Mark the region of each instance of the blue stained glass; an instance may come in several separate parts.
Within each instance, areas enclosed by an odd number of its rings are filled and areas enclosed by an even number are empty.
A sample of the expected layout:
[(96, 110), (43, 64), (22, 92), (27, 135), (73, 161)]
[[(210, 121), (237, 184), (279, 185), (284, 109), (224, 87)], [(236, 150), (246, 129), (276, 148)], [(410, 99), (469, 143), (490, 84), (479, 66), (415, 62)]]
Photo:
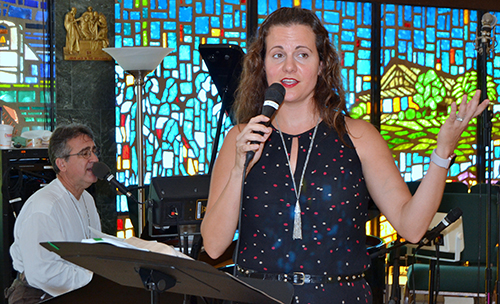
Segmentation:
[(47, 12), (45, 11), (37, 11), (36, 13), (35, 20), (41, 22), (46, 20), (47, 18)]
[(189, 45), (181, 45), (179, 48), (179, 60), (191, 60), (191, 46)]
[(209, 17), (196, 17), (195, 28), (195, 33), (198, 34), (208, 34), (209, 32), (210, 27), (209, 26)]
[(115, 9), (115, 10), (114, 14), (116, 19), (120, 19), (121, 15), (121, 12), (120, 3), (115, 3), (114, 7)]
[(240, 13), (239, 9), (238, 11), (237, 9), (235, 12), (235, 21), (234, 25), (235, 27), (239, 27), (241, 26), (240, 23), (241, 18)]
[(429, 43), (427, 44), (426, 45), (426, 51), (431, 52), (435, 52), (435, 45), (433, 44)]
[[(168, 47), (170, 47), (176, 49), (177, 49), (177, 34), (175, 33), (170, 32), (167, 34), (168, 40)], [(168, 56), (166, 57), (170, 57), (174, 58), (172, 56)]]
[(415, 46), (413, 46), (417, 49), (424, 49), (425, 45), (424, 34), (424, 32), (419, 30), (416, 30), (414, 33), (414, 40)]
[(38, 65), (31, 65), (31, 74), (34, 76), (38, 76)]
[(462, 40), (452, 40), (451, 44), (453, 48), (462, 48), (464, 44), (464, 41)]
[(386, 32), (384, 36), (384, 43), (386, 47), (396, 46), (395, 45), (395, 29), (388, 28), (387, 30), (386, 28)]
[(356, 14), (356, 3), (354, 2), (345, 2), (346, 8), (345, 7), (346, 15), (349, 16), (355, 16)]
[[(151, 12), (151, 18), (156, 19), (167, 19), (168, 17), (168, 13), (164, 12)], [(167, 23), (166, 21), (165, 23)]]
[[(174, 22), (163, 22), (163, 29), (166, 30), (175, 30), (176, 28), (176, 23)], [(166, 19), (166, 16), (165, 17)]]
[(341, 46), (340, 47), (342, 51), (354, 51), (354, 45), (350, 44), (341, 44)]
[(401, 100), (401, 110), (403, 110), (404, 111), (408, 109), (408, 97), (404, 96), (406, 97), (402, 97)]
[[(224, 12), (225, 14), (232, 13), (233, 13), (233, 6), (231, 5), (224, 5)], [(228, 2), (227, 0), (226, 2)]]
[(115, 22), (115, 33), (117, 34), (121, 34), (122, 24), (117, 22), (116, 24)]
[(161, 25), (159, 21), (157, 22), (152, 22), (150, 23), (151, 35), (151, 39), (159, 39), (161, 38), (160, 27)]
[(463, 39), (464, 35), (463, 37), (463, 29), (461, 28), (456, 28), (452, 29), (451, 33), (451, 37), (457, 39)]
[(420, 15), (416, 15), (415, 17), (414, 15), (413, 26), (416, 28), (421, 28), (422, 26), (422, 17)]
[(182, 22), (192, 22), (193, 18), (192, 20), (193, 14), (192, 7), (181, 6), (179, 9), (179, 21)]
[[(123, 5), (125, 9), (132, 9), (133, 7), (133, 0), (123, 0)], [(118, 15), (119, 17), (119, 14)]]
[(316, 9), (320, 10), (322, 7), (322, 3), (323, 5), (322, 1), (315, 1), (315, 9)]
[(436, 13), (436, 9), (432, 7), (428, 7), (427, 10), (426, 18), (427, 20), (427, 26), (435, 26)]
[(371, 41), (369, 40), (361, 40), (361, 47), (366, 48), (371, 48)]
[(176, 0), (170, 0), (170, 4), (169, 15), (170, 18), (175, 19), (176, 17), (176, 10), (177, 12), (176, 8), (177, 6), (176, 4)]
[(355, 26), (354, 21), (355, 20), (349, 19), (345, 19), (342, 21), (342, 25), (343, 29), (346, 29), (353, 30)]
[[(168, 9), (167, 4), (167, 0), (156, 0), (158, 5), (158, 9), (161, 10), (166, 10)], [(154, 2), (153, 0), (152, 2)]]
[(339, 24), (340, 22), (340, 16), (338, 12), (325, 11), (324, 14), (324, 21), (328, 23)]
[(310, 0), (302, 0), (301, 5), (302, 8), (308, 9), (312, 9), (312, 1)]
[(129, 15), (128, 11), (123, 11), (123, 18), (124, 20), (128, 20), (130, 18), (128, 17)]
[(406, 30), (399, 30), (398, 33), (398, 37), (399, 39), (410, 40), (412, 36), (411, 37), (412, 31)]
[(134, 23), (135, 27), (135, 33), (140, 33), (141, 31), (141, 22), (136, 22)]
[(142, 13), (142, 18), (147, 19), (149, 15), (148, 14), (148, 10), (147, 8), (143, 8)]
[(139, 20), (141, 19), (141, 15), (140, 12), (135, 11), (131, 11), (133, 12), (130, 12), (130, 19), (133, 20)]
[(208, 14), (214, 14), (214, 0), (206, 0), (205, 2), (204, 0), (205, 13)]
[(352, 31), (342, 31), (341, 36), (341, 40), (345, 42), (354, 42), (355, 39), (354, 34)]
[(410, 63), (412, 59), (413, 49), (413, 44), (412, 42), (408, 42), (407, 47), (407, 59)]
[(224, 33), (224, 37), (229, 38), (239, 38), (240, 36), (240, 32), (230, 32), (228, 31)]
[[(293, 5), (292, 0), (281, 0), (280, 3), (280, 7), (292, 7)], [(274, 7), (274, 4), (273, 6), (269, 5), (271, 11), (272, 7)], [(269, 3), (274, 2), (274, 0), (270, 0)], [(278, 8), (277, 6), (276, 10)], [(273, 12), (275, 10), (274, 8)]]
[(405, 53), (406, 51), (406, 42), (404, 41), (398, 41), (398, 52), (401, 53)]
[(126, 36), (130, 36), (131, 34), (131, 24), (129, 23), (124, 23), (124, 35)]
[(357, 71), (358, 75), (370, 75), (371, 69), (371, 61), (369, 60), (364, 60), (360, 59), (357, 63)]
[(355, 59), (354, 54), (355, 53), (350, 52), (346, 52), (344, 56), (344, 66), (346, 67), (350, 67), (354, 66)]
[(426, 56), (426, 60), (425, 65), (428, 67), (434, 68), (435, 64), (435, 55), (431, 53), (426, 53), (425, 56)]
[(122, 47), (122, 37), (118, 35), (115, 35), (115, 47), (119, 48)]
[(335, 8), (335, 1), (333, 0), (324, 0), (324, 9), (327, 10), (334, 10)]
[(8, 12), (8, 17), (15, 18), (20, 18), (30, 20), (32, 19), (32, 11), (31, 9), (27, 9), (14, 6), (10, 6)]
[(137, 46), (141, 46), (141, 34), (136, 34), (135, 37), (135, 45)]
[(364, 3), (363, 10), (363, 24), (366, 25), (371, 25), (372, 23), (372, 16), (371, 18), (372, 10), (372, 4), (368, 3)]
[(442, 31), (438, 31), (436, 34), (437, 37), (440, 38), (450, 38), (450, 33), (448, 32)]
[(226, 29), (232, 29), (233, 27), (233, 15), (231, 14), (224, 14), (223, 17), (223, 27)]
[(461, 50), (456, 50), (455, 55), (455, 61), (457, 65), (463, 65), (464, 63), (464, 52)]
[(442, 31), (446, 30), (446, 23), (447, 19), (445, 15), (441, 15), (439, 16), (438, 17), (437, 26), (435, 27), (439, 30), (443, 30)]
[(123, 46), (134, 46), (134, 39), (132, 38), (123, 38)]
[(196, 14), (202, 14), (203, 12), (203, 7), (201, 2), (196, 2)]
[(450, 65), (449, 53), (448, 52), (444, 52), (441, 54), (442, 58), (442, 70), (447, 73), (449, 73), (450, 67), (449, 69)]
[(433, 28), (428, 27), (426, 30), (426, 38), (428, 43), (432, 43), (436, 42), (436, 40), (435, 29)]
[(425, 66), (425, 53), (419, 52), (417, 52), (417, 63), (420, 65)]

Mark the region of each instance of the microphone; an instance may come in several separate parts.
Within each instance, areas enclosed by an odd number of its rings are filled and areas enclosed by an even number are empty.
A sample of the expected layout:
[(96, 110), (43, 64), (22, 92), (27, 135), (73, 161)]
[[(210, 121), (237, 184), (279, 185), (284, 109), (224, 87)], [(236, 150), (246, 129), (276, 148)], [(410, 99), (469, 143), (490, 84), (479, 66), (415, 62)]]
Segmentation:
[(417, 250), (424, 246), (428, 245), (431, 241), (435, 239), (441, 232), (451, 224), (458, 220), (463, 213), (461, 209), (457, 207), (456, 207), (449, 212), (442, 221), (425, 234), (421, 241), (419, 243), (419, 247), (418, 245)]
[(492, 29), (496, 26), (497, 20), (496, 16), (495, 16), (490, 13), (484, 13), (481, 19), (481, 29), (477, 36), (475, 40), (476, 42), (476, 48), (481, 55), (484, 53), (489, 54), (490, 50), (491, 50), (490, 43), (494, 41), (494, 35), (492, 38)]
[[(279, 107), (281, 103), (284, 99), (286, 92), (285, 88), (279, 83), (274, 83), (266, 89), (265, 94), (264, 102), (261, 114), (267, 117), (271, 118), (275, 112)], [(254, 157), (255, 151), (247, 151), (246, 158), (246, 163), (248, 164), (250, 160)], [(266, 122), (262, 124), (268, 127), (271, 123), (271, 121)], [(251, 144), (256, 144), (259, 142), (252, 141)], [(263, 135), (262, 132), (257, 131), (256, 133)]]
[(133, 196), (133, 195), (124, 185), (117, 181), (114, 175), (110, 172), (110, 168), (105, 164), (101, 162), (98, 162), (93, 164), (92, 170), (93, 174), (98, 178), (102, 180), (103, 179), (107, 180), (110, 184), (116, 188), (123, 194), (130, 198), (135, 202), (138, 203), (137, 199)]
[(495, 26), (497, 22), (497, 20), (496, 16), (495, 16), (490, 13), (485, 13), (482, 17), (481, 21), (482, 27), (482, 31), (486, 31), (491, 33), (491, 31)]

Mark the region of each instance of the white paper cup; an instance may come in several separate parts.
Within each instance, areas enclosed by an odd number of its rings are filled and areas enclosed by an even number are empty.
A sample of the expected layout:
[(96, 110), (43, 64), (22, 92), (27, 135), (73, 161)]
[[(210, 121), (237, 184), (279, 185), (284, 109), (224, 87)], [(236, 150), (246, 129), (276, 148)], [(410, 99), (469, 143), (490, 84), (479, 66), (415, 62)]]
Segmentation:
[(11, 147), (12, 139), (13, 127), (10, 125), (0, 124), (0, 149), (10, 149)]

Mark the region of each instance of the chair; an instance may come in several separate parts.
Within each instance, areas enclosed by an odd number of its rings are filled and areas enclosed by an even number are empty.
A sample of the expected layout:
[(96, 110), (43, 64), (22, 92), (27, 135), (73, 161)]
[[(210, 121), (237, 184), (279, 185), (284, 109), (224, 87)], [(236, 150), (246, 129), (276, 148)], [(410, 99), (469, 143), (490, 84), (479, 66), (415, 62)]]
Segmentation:
[[(438, 211), (441, 212), (446, 212), (458, 206), (463, 212), (462, 218), (463, 222), (464, 238), (465, 248), (462, 253), (459, 261), (454, 263), (442, 262), (440, 266), (439, 294), (444, 295), (474, 296), (482, 293), (484, 297), (485, 285), (485, 266), (487, 250), (486, 241), (487, 214), (486, 197), (475, 193), (445, 193)], [(416, 263), (411, 265), (408, 270), (406, 290), (406, 296), (409, 297), (409, 291), (414, 289), (419, 293), (427, 293), (429, 284), (429, 265), (420, 263)], [(496, 243), (498, 233), (497, 222), (494, 218), (492, 228), (492, 235), (491, 240)], [(497, 212), (497, 204), (492, 204), (492, 214), (495, 219)], [(496, 267), (493, 270), (493, 277), (496, 277)], [(491, 264), (496, 265), (496, 261), (492, 261)], [(495, 258), (493, 252), (491, 258)]]

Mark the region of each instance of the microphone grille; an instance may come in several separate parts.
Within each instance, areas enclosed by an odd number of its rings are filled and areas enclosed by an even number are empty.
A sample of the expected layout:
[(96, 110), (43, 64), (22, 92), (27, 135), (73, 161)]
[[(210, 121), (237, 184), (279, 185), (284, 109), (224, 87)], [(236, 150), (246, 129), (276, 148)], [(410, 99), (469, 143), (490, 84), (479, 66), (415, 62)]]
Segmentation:
[(457, 207), (457, 208), (452, 209), (450, 213), (449, 214), (448, 220), (452, 223), (456, 221), (463, 213), (461, 209)]
[(100, 179), (104, 179), (106, 176), (110, 171), (109, 167), (105, 164), (101, 162), (97, 162), (96, 164), (95, 162), (92, 168), (92, 171), (95, 176)]
[(284, 98), (286, 93), (286, 88), (285, 90), (284, 86), (279, 83), (274, 83), (266, 90), (265, 95), (265, 100), (271, 100), (276, 102), (280, 105)]

